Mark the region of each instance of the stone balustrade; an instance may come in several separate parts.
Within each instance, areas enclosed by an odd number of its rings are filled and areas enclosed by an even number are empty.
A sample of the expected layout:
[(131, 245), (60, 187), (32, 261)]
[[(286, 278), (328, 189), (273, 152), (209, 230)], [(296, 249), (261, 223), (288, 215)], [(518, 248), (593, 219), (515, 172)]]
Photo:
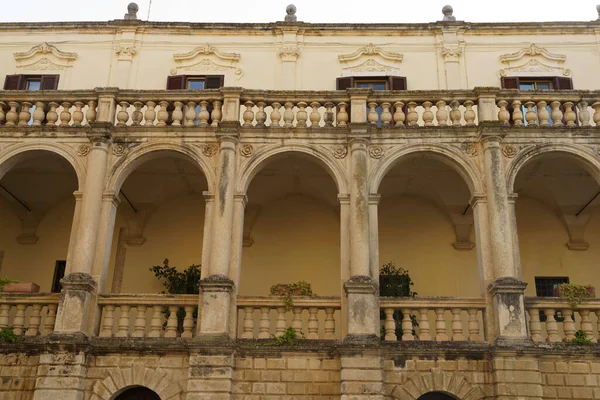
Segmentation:
[(290, 326), (297, 332), (302, 332), (304, 339), (319, 340), (337, 340), (341, 339), (339, 324), (339, 311), (341, 307), (340, 297), (293, 297), (292, 305), (287, 307), (283, 297), (254, 297), (238, 296), (237, 300), (238, 316), (238, 337), (242, 339), (266, 339), (282, 335)]
[(2, 293), (0, 296), (0, 329), (12, 326), (14, 333), (18, 336), (46, 336), (53, 332), (55, 324), (57, 307), (59, 300), (59, 294), (12, 294)]
[(106, 294), (99, 296), (98, 303), (101, 308), (101, 317), (99, 337), (109, 338), (113, 337), (122, 338), (126, 337), (153, 338), (163, 337), (168, 338), (193, 338), (197, 333), (199, 295), (136, 294), (130, 294), (114, 295)]
[(384, 319), (383, 329), (385, 341), (411, 341), (415, 340), (426, 341), (484, 341), (484, 320), (485, 300), (481, 298), (443, 297), (389, 298), (381, 297), (380, 306)]
[(579, 304), (577, 308), (573, 308), (565, 299), (555, 298), (550, 298), (528, 297), (525, 302), (528, 316), (529, 332), (533, 341), (538, 342), (569, 342), (574, 339), (577, 331), (581, 330), (586, 333), (587, 339), (591, 340), (593, 343), (597, 343), (600, 338), (600, 300), (586, 300)]

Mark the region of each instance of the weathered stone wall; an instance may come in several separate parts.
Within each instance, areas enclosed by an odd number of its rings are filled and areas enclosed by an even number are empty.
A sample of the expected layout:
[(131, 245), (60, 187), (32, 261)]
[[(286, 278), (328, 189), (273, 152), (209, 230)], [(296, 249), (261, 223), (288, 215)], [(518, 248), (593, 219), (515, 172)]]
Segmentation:
[(40, 358), (38, 355), (16, 354), (0, 354), (0, 399), (7, 400), (28, 400), (32, 399), (36, 380), (37, 370)]
[(600, 359), (597, 355), (592, 357), (575, 357), (566, 359), (562, 357), (544, 357), (540, 360), (539, 365), (542, 381), (543, 395), (543, 399), (600, 399)]

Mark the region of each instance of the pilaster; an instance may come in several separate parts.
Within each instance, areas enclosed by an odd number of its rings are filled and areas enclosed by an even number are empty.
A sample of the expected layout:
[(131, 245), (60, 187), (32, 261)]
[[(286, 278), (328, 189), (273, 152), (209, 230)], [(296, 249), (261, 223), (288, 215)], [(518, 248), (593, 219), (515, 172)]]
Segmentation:
[(74, 353), (62, 351), (57, 352), (41, 354), (39, 364), (37, 371), (37, 375), (33, 400), (49, 400), (53, 399), (70, 400), (83, 400), (86, 388), (87, 372), (87, 356), (84, 352)]
[(206, 399), (219, 400), (232, 400), (234, 364), (234, 357), (232, 352), (225, 351), (220, 353), (210, 354), (195, 354), (190, 356), (189, 363), (189, 379), (188, 377), (186, 400), (202, 400)]

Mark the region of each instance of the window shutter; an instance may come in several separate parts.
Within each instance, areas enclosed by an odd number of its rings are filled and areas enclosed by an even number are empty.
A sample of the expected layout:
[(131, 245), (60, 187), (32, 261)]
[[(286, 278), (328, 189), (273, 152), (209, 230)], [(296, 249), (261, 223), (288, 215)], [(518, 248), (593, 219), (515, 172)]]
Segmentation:
[(166, 89), (169, 90), (174, 90), (185, 89), (186, 80), (186, 76), (184, 75), (176, 75), (174, 76), (168, 76), (167, 81), (167, 85)]
[(407, 81), (406, 77), (393, 76), (389, 76), (389, 86), (390, 90), (407, 90)]
[(60, 75), (43, 75), (41, 76), (40, 89), (43, 90), (57, 90), (58, 88), (58, 83)]
[(218, 89), (224, 86), (224, 75), (207, 75), (205, 78), (205, 89)]
[(563, 90), (572, 90), (573, 86), (572, 79), (570, 78), (559, 77), (555, 77), (553, 80), (554, 85), (554, 89)]
[(7, 75), (5, 79), (4, 88), (4, 90), (23, 90), (25, 81), (23, 75)]
[(519, 84), (519, 78), (517, 77), (501, 77), (501, 85), (503, 89), (519, 89), (520, 85)]
[(354, 87), (354, 81), (353, 77), (341, 77), (336, 79), (336, 90), (346, 90), (346, 89)]

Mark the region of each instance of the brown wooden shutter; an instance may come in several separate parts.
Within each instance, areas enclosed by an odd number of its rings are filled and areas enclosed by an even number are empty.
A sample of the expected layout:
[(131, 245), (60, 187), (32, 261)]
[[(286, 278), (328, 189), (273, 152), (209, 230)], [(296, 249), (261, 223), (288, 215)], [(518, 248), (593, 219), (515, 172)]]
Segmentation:
[(520, 88), (519, 79), (518, 77), (501, 77), (501, 85), (503, 89), (518, 89)]
[(389, 86), (390, 90), (407, 90), (407, 81), (406, 77), (393, 76), (389, 76), (391, 77), (388, 77), (389, 81)]
[(4, 88), (4, 90), (23, 90), (25, 82), (24, 75), (7, 75), (5, 79)]
[(554, 77), (553, 80), (554, 89), (561, 90), (572, 90), (573, 88), (572, 78), (558, 77)]
[(168, 76), (166, 89), (169, 90), (174, 90), (185, 89), (186, 83), (186, 75), (177, 75), (173, 76)]
[(205, 78), (205, 89), (218, 89), (224, 86), (224, 75), (207, 75)]
[(40, 86), (40, 90), (57, 90), (58, 88), (58, 83), (60, 75), (42, 75), (41, 78)]
[(353, 77), (340, 77), (336, 79), (336, 90), (346, 90), (346, 89), (354, 87), (354, 81)]

